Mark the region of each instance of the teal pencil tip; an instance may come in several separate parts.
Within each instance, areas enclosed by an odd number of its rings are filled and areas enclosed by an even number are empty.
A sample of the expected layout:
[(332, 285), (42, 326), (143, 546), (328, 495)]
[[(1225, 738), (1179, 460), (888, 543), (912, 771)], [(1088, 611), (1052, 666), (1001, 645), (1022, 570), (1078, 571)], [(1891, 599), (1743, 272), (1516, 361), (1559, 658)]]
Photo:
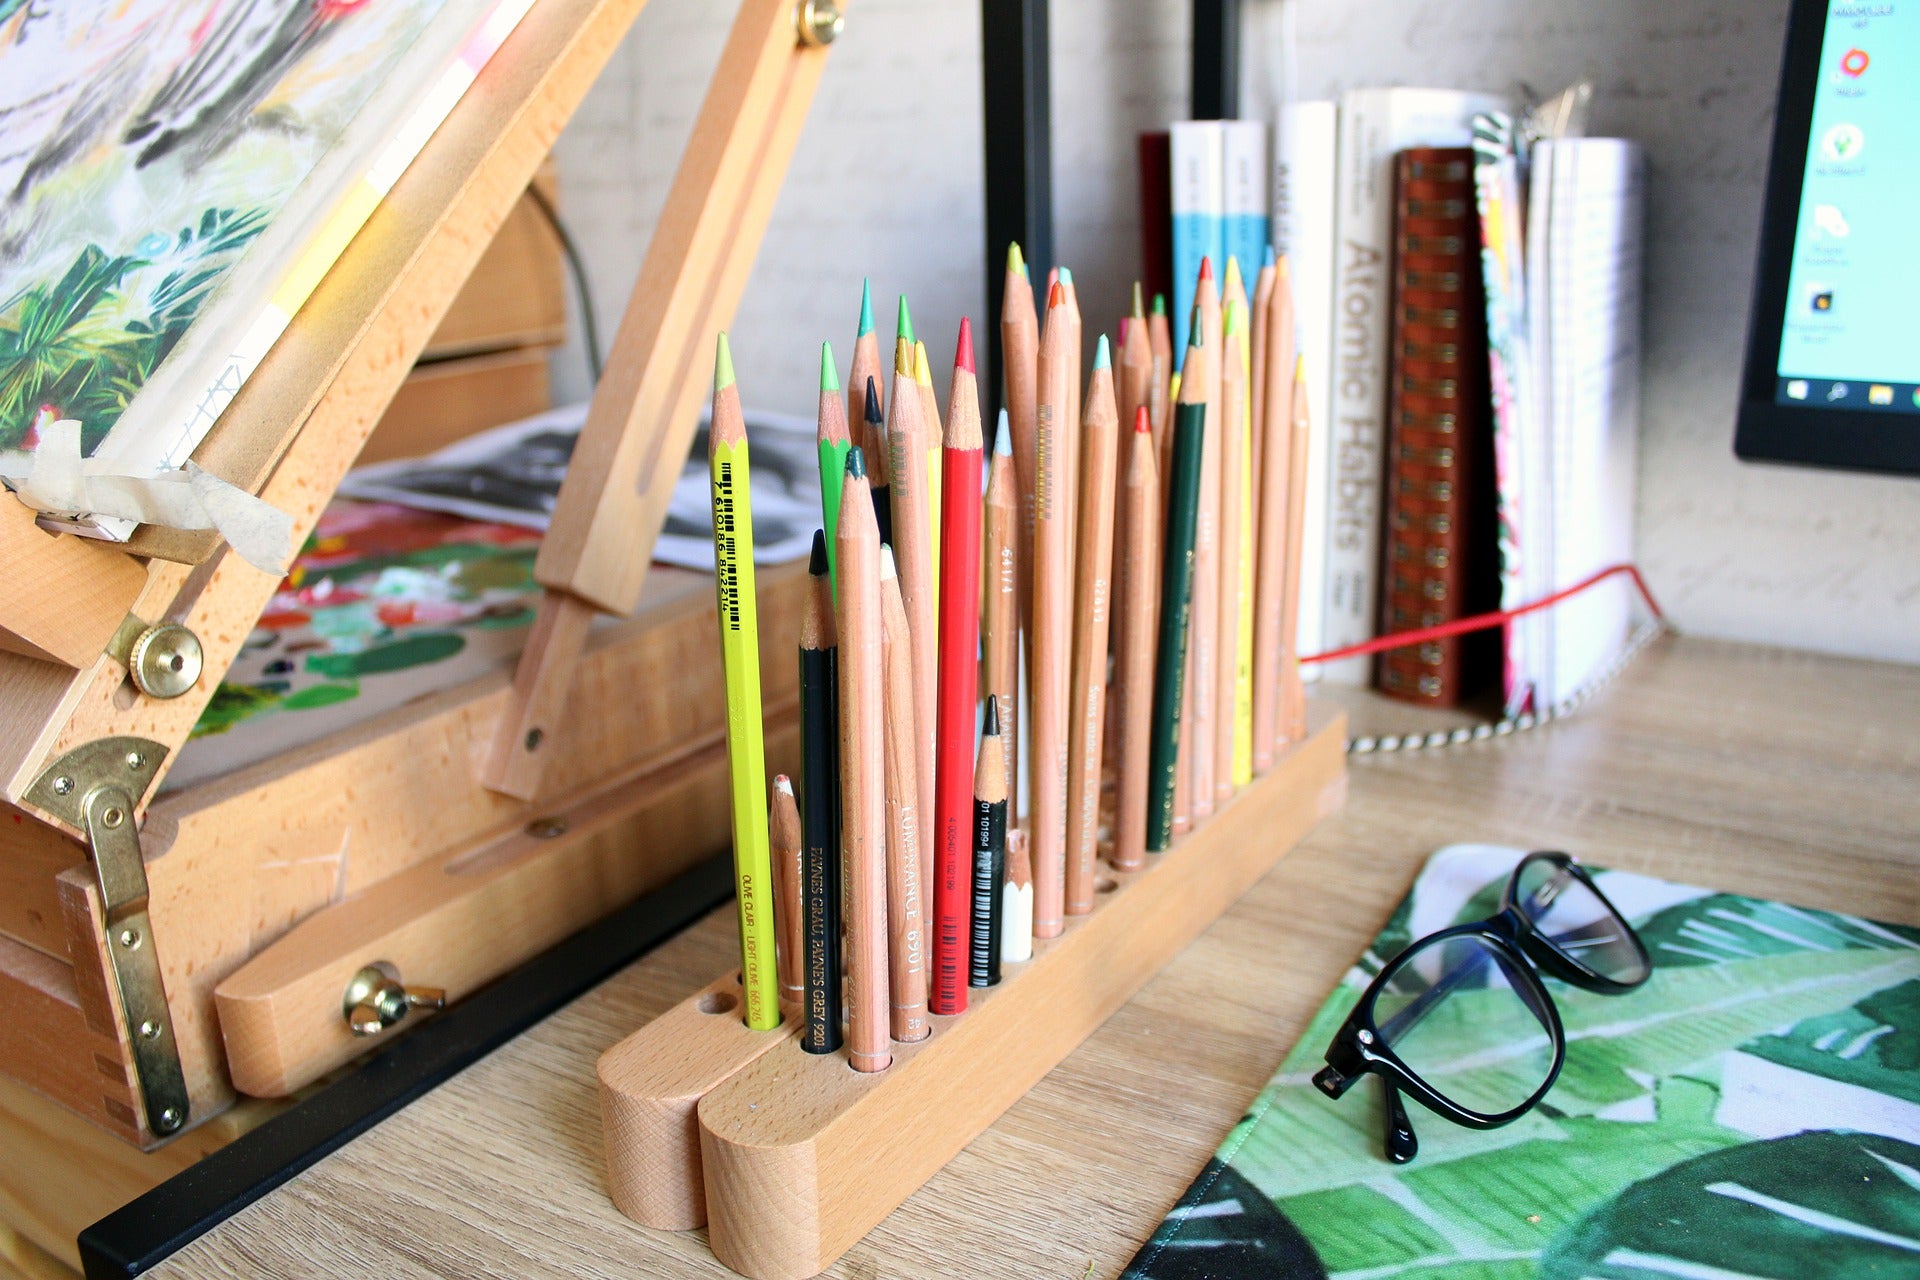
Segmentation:
[(896, 331), (897, 338), (911, 344), (916, 341), (909, 311), (907, 296), (903, 293), (899, 297)]
[(1009, 418), (1007, 410), (1002, 408), (999, 412), (993, 451), (996, 455), (1011, 457)]
[(821, 375), (820, 388), (822, 392), (833, 392), (841, 390), (830, 342), (823, 341), (821, 357)]
[(866, 467), (864, 454), (860, 446), (851, 446), (846, 457), (846, 475), (851, 477), (862, 478), (866, 477)]
[(735, 382), (735, 374), (728, 339), (725, 331), (718, 333), (715, 369), (714, 390), (716, 394)]
[(1070, 268), (1063, 266), (1059, 268), (1058, 279), (1063, 286), (1071, 286), (1073, 283), (1073, 276)]
[(1167, 312), (1165, 294), (1156, 292), (1153, 296), (1152, 315), (1165, 316)]
[(1094, 371), (1110, 369), (1110, 359), (1109, 342), (1106, 334), (1101, 334), (1098, 339), (1093, 366)]
[(870, 279), (863, 278), (861, 307), (857, 337), (863, 337), (872, 332), (874, 328), (870, 283)]

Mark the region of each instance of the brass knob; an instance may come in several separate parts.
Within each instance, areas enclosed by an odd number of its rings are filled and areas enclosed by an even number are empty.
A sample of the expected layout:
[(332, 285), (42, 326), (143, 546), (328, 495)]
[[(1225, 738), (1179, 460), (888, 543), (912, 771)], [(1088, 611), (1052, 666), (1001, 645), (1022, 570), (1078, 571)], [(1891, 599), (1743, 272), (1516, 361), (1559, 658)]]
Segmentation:
[(129, 654), (128, 668), (137, 688), (149, 697), (171, 699), (182, 695), (193, 688), (203, 671), (204, 657), (202, 646), (196, 635), (186, 627), (175, 623), (163, 623), (148, 628), (136, 639)]
[(445, 1006), (445, 990), (432, 987), (410, 987), (403, 984), (394, 966), (383, 961), (360, 969), (349, 982), (343, 994), (343, 1013), (350, 1031), (357, 1036), (375, 1036), (406, 1018), (410, 1011), (417, 1008), (437, 1010)]
[(835, 41), (844, 29), (844, 15), (832, 0), (801, 0), (796, 9), (796, 27), (800, 43), (810, 47), (823, 47)]

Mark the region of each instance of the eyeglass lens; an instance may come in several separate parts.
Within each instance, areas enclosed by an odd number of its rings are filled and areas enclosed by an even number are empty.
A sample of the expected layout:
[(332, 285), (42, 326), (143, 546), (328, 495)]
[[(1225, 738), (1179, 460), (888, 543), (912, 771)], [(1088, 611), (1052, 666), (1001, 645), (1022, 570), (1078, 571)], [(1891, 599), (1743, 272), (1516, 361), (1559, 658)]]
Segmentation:
[(1388, 974), (1374, 1002), (1373, 1021), (1381, 1040), (1405, 1066), (1458, 1105), (1485, 1115), (1498, 1115), (1525, 1104), (1546, 1083), (1554, 1061), (1553, 1045), (1537, 985), (1500, 951), (1478, 936), (1433, 938), (1410, 949)]
[(1647, 976), (1646, 960), (1632, 939), (1630, 928), (1584, 880), (1550, 858), (1532, 858), (1521, 867), (1515, 886), (1515, 905), (1548, 943), (1579, 965), (1615, 982), (1633, 985)]

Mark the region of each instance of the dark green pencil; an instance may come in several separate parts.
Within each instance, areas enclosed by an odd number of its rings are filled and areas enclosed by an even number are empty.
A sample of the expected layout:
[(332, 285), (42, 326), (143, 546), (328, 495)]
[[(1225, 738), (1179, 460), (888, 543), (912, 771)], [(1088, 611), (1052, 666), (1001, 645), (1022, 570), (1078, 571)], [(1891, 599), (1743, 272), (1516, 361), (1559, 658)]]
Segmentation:
[(1174, 798), (1187, 655), (1205, 413), (1206, 353), (1202, 347), (1201, 326), (1196, 314), (1181, 373), (1179, 398), (1174, 416), (1157, 651), (1149, 746), (1147, 849), (1157, 852), (1166, 850), (1172, 837)]

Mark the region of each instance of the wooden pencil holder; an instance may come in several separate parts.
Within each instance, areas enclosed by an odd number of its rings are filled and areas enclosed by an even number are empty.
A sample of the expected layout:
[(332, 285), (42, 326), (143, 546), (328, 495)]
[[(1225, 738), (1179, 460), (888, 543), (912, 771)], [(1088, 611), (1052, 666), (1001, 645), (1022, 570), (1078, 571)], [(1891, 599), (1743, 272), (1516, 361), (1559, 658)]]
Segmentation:
[[(856, 1073), (841, 1054), (810, 1056), (792, 1035), (762, 1042), (750, 1060), (716, 1054), (709, 1072), (688, 1075), (713, 1080), (697, 1107), (700, 1148), (696, 1159), (663, 1144), (643, 1158), (646, 1165), (689, 1159), (674, 1171), (704, 1182), (705, 1218), (715, 1256), (734, 1270), (758, 1280), (813, 1276), (826, 1269), (1062, 1060), (1180, 949), (1197, 936), (1346, 796), (1345, 717), (1337, 714), (1189, 835), (1133, 873), (1104, 872), (1093, 913), (1069, 918), (1063, 936), (1036, 942), (1032, 960), (1008, 967), (999, 987), (971, 990), (965, 1015), (932, 1018), (933, 1033), (920, 1043), (893, 1045), (894, 1063), (880, 1074)], [(682, 1027), (702, 993), (607, 1053), (663, 1078), (690, 1065), (668, 1022)], [(632, 1153), (650, 1139), (631, 1124), (632, 1111), (607, 1109), (607, 1148)], [(621, 1174), (613, 1173), (616, 1204), (634, 1216), (622, 1199)], [(667, 1061), (641, 1068), (639, 1059), (656, 1054)]]
[(604, 1052), (597, 1063), (610, 1197), (621, 1212), (646, 1226), (667, 1230), (688, 1230), (707, 1222), (696, 1109), (700, 1100), (716, 1086), (766, 1052), (795, 1038), (800, 1024), (791, 1014), (773, 1031), (752, 1031), (741, 1020), (743, 993), (738, 971), (713, 983)]

